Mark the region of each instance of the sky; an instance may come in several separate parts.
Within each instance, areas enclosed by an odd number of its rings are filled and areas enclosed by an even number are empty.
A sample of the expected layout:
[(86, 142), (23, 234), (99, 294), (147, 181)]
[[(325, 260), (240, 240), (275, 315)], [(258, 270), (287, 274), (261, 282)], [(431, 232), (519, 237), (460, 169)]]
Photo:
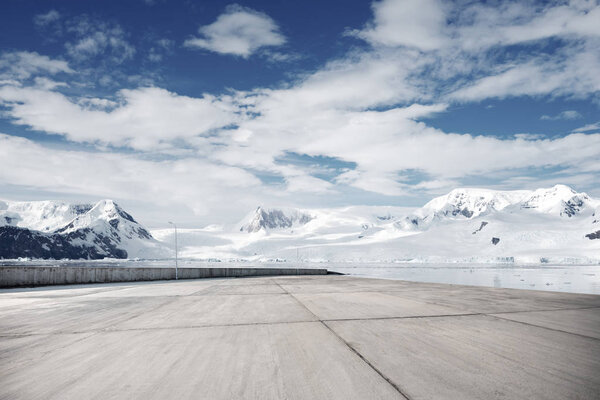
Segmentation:
[(0, 198), (8, 200), (38, 200), (93, 201), (111, 197), (147, 226), (159, 228), (175, 219), (183, 228), (238, 221), (259, 205), (310, 208), (374, 205), (416, 207), (457, 187), (480, 187), (503, 190), (547, 187), (560, 183), (600, 197), (600, 4), (596, 1), (466, 1), (414, 0), (242, 1), (238, 2), (175, 0), (36, 1), (4, 0), (0, 17)]

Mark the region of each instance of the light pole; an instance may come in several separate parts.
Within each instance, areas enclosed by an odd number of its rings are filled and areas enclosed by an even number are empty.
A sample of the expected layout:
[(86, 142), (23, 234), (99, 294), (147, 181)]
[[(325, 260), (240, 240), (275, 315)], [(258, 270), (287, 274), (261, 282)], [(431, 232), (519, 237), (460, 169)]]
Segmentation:
[(173, 225), (174, 229), (175, 237), (175, 263), (176, 275), (175, 277), (177, 281), (178, 279), (178, 257), (177, 234), (177, 228), (176, 224), (170, 221), (168, 223), (172, 225)]

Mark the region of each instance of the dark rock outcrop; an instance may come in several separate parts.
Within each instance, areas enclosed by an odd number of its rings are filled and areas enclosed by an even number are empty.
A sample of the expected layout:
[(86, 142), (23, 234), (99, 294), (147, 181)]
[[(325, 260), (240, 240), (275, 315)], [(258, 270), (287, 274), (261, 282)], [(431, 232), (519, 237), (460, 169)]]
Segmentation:
[(484, 221), (482, 221), (479, 228), (472, 232), (472, 234), (476, 234), (476, 233), (481, 231), (487, 224), (488, 226), (488, 222)]
[[(112, 239), (103, 235), (94, 233), (87, 229), (77, 230), (64, 235), (57, 233), (48, 233), (12, 226), (2, 226), (0, 230), (0, 258), (11, 259), (22, 257), (49, 259), (93, 259), (114, 258), (127, 258), (127, 251), (118, 248)], [(93, 237), (92, 242), (96, 245), (72, 244), (76, 241), (88, 241), (91, 235)]]
[(584, 236), (588, 238), (591, 240), (600, 239), (600, 230), (596, 231), (586, 235)]
[(564, 207), (562, 211), (561, 210), (561, 215), (567, 215), (569, 218), (579, 213), (584, 206), (584, 202), (580, 197), (576, 196), (575, 196), (568, 201), (564, 203)]

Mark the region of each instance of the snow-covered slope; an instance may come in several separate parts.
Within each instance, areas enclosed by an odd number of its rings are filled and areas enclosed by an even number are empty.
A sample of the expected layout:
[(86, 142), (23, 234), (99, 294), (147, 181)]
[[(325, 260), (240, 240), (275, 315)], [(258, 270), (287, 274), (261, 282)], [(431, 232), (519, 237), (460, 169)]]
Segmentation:
[(169, 253), (164, 246), (154, 239), (148, 231), (111, 200), (102, 200), (95, 204), (70, 204), (62, 202), (45, 201), (31, 202), (16, 202), (0, 201), (0, 258), (28, 257), (33, 258), (70, 258), (75, 259), (84, 258), (88, 259), (109, 258), (152, 258), (164, 256)]
[(72, 204), (56, 201), (9, 202), (0, 200), (0, 226), (10, 225), (45, 232), (51, 232), (65, 225), (78, 216), (84, 214), (90, 210), (93, 205), (87, 204)]
[[(571, 217), (587, 213), (592, 214), (600, 202), (592, 199), (585, 193), (578, 193), (564, 185), (557, 185), (548, 189), (540, 189), (533, 191), (522, 190), (514, 191), (502, 191), (466, 188), (453, 190), (449, 194), (433, 199), (420, 209), (397, 223), (398, 227), (402, 229), (426, 229), (434, 224), (449, 220), (471, 219), (503, 211), (510, 213), (522, 211), (522, 214), (530, 216), (539, 213), (563, 217)], [(528, 209), (532, 212), (524, 212)]]
[[(573, 262), (600, 261), (600, 232), (600, 202), (584, 193), (578, 193), (563, 184), (551, 188), (534, 190), (502, 191), (468, 188), (454, 190), (446, 195), (433, 199), (421, 208), (408, 213), (403, 208), (385, 207), (351, 207), (336, 209), (291, 210), (259, 208), (237, 227), (200, 230), (188, 230), (180, 232), (183, 256), (197, 258), (242, 259), (280, 259), (290, 261), (458, 261)], [(169, 241), (174, 240), (170, 230), (152, 232), (157, 238)]]

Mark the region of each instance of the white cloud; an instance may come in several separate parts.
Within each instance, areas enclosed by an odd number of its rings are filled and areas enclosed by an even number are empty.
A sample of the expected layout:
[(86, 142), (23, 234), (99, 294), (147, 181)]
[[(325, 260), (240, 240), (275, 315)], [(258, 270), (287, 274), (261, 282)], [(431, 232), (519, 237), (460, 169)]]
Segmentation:
[(201, 36), (185, 40), (184, 46), (199, 48), (222, 54), (229, 54), (246, 58), (263, 48), (283, 45), (286, 41), (285, 37), (281, 34), (278, 25), (266, 14), (238, 5), (230, 5), (212, 24), (201, 26), (198, 31)]
[(558, 120), (571, 120), (578, 119), (582, 118), (582, 115), (578, 112), (574, 110), (566, 110), (554, 115), (543, 115), (539, 118), (542, 120), (551, 120), (549, 121)]
[(34, 22), (38, 27), (42, 27), (42, 28), (57, 21), (61, 18), (61, 16), (59, 12), (55, 10), (51, 10), (44, 14), (39, 14), (34, 16)]
[[(288, 194), (299, 191), (332, 192), (339, 185), (348, 185), (364, 190), (392, 196), (404, 195), (415, 189), (431, 190), (436, 182), (459, 181), (466, 176), (483, 176), (517, 168), (570, 167), (575, 171), (589, 160), (600, 158), (600, 135), (574, 135), (552, 140), (529, 136), (503, 140), (491, 137), (451, 134), (430, 127), (418, 120), (446, 110), (447, 104), (393, 106), (398, 100), (409, 102), (418, 95), (418, 86), (402, 91), (405, 79), (394, 80), (402, 70), (402, 62), (389, 67), (378, 58), (373, 59), (363, 56), (349, 60), (330, 63), (327, 67), (288, 88), (235, 93), (231, 96), (194, 98), (178, 95), (156, 87), (120, 91), (114, 100), (98, 99), (71, 100), (60, 93), (27, 87), (2, 87), (0, 93), (8, 113), (18, 123), (51, 133), (62, 134), (72, 141), (107, 144), (184, 157), (193, 154), (211, 165), (224, 165), (251, 171), (264, 171), (281, 176), (287, 184), (284, 189)], [(330, 182), (311, 176), (312, 171), (292, 164), (283, 165), (275, 160), (287, 152), (327, 157), (357, 164), (357, 168), (342, 172)], [(412, 185), (401, 182), (400, 173), (410, 170), (418, 171), (424, 178)], [(392, 106), (383, 112), (371, 109), (382, 105)], [(396, 56), (413, 67), (411, 58)], [(235, 123), (238, 129), (221, 129)], [(393, 56), (385, 53), (386, 60)]]
[(514, 138), (526, 140), (535, 140), (544, 139), (546, 135), (542, 134), (524, 133), (518, 133), (513, 135)]
[(356, 36), (362, 38), (374, 45), (414, 47), (426, 51), (448, 48), (460, 48), (464, 50), (479, 51), (494, 46), (503, 46), (546, 39), (553, 37), (600, 37), (600, 9), (595, 1), (572, 1), (566, 4), (554, 2), (545, 3), (508, 1), (489, 4), (482, 3), (460, 4), (445, 3), (439, 0), (382, 0), (372, 3), (374, 18), (363, 30), (350, 32)]
[(363, 30), (352, 33), (376, 45), (393, 46), (407, 46), (425, 50), (433, 50), (445, 46), (448, 40), (444, 31), (446, 18), (442, 2), (438, 0), (385, 0), (372, 3), (374, 21)]
[(21, 82), (14, 79), (0, 79), (0, 86), (6, 85), (15, 86), (21, 86), (22, 84)]
[(362, 190), (389, 196), (398, 196), (407, 195), (408, 193), (405, 186), (398, 182), (394, 173), (383, 173), (379, 172), (377, 173), (361, 170), (351, 170), (344, 173), (337, 177), (336, 182), (357, 188)]
[(588, 124), (578, 128), (573, 131), (573, 132), (577, 133), (578, 132), (600, 131), (600, 122), (595, 122), (597, 123)]
[(84, 97), (77, 100), (77, 104), (81, 106), (84, 110), (99, 110), (108, 111), (112, 110), (116, 108), (120, 105), (118, 101), (110, 100), (109, 99), (97, 98)]
[(502, 140), (491, 137), (451, 134), (435, 129), (412, 119), (445, 109), (443, 106), (424, 107), (417, 105), (383, 112), (367, 111), (342, 112), (303, 110), (304, 119), (300, 127), (296, 119), (290, 118), (279, 119), (279, 110), (272, 108), (263, 112), (261, 117), (242, 123), (242, 127), (254, 133), (240, 147), (233, 144), (217, 149), (213, 155), (217, 159), (229, 164), (257, 168), (271, 168), (272, 157), (283, 152), (292, 152), (314, 156), (322, 155), (357, 164), (357, 168), (342, 174), (338, 179), (338, 183), (350, 185), (361, 189), (389, 195), (401, 195), (410, 190), (411, 185), (401, 183), (398, 174), (402, 171), (415, 170), (434, 180), (460, 179), (466, 176), (484, 176), (500, 171), (516, 168), (533, 168), (549, 166), (569, 166), (576, 168), (582, 160), (590, 160), (600, 157), (600, 135), (574, 135), (552, 140), (547, 139), (521, 138)]
[(334, 185), (328, 182), (318, 178), (308, 175), (304, 173), (301, 173), (295, 176), (287, 176), (285, 179), (287, 185), (286, 190), (291, 193), (300, 192), (323, 193), (327, 193), (332, 191)]
[(53, 59), (35, 52), (30, 52), (21, 51), (17, 52), (11, 52), (3, 53), (0, 57), (0, 79), (20, 81), (29, 78), (33, 75), (40, 74), (50, 74), (67, 73), (69, 74), (74, 72), (69, 66), (66, 61)]
[[(542, 3), (509, 1), (491, 4), (442, 2), (438, 0), (384, 0), (373, 3), (374, 18), (365, 28), (350, 34), (365, 39), (377, 49), (383, 46), (392, 54), (394, 49), (409, 48), (420, 50), (419, 60), (427, 65), (419, 71), (412, 70), (411, 80), (420, 84), (423, 89), (437, 97), (444, 95), (454, 100), (469, 101), (516, 96), (540, 96), (549, 94), (555, 96), (588, 96), (600, 91), (600, 83), (596, 77), (600, 74), (600, 5), (590, 1), (574, 1), (567, 3)], [(522, 51), (517, 47), (505, 52), (504, 48), (515, 45), (535, 48)], [(548, 38), (559, 38), (561, 42), (543, 46)]]
[(419, 58), (414, 50), (401, 50), (392, 52), (351, 54), (348, 58), (332, 61), (316, 72), (299, 80), (288, 88), (279, 90), (259, 89), (252, 93), (262, 108), (277, 107), (283, 118), (292, 117), (303, 118), (301, 110), (316, 108), (321, 109), (362, 109), (408, 102), (425, 96), (411, 80), (411, 73), (425, 65), (426, 61)]
[[(135, 200), (146, 199), (156, 204), (168, 205), (174, 214), (181, 207), (193, 210), (193, 214), (202, 215), (212, 210), (220, 210), (224, 213), (233, 209), (254, 207), (256, 203), (256, 194), (260, 189), (260, 181), (252, 175), (238, 168), (216, 165), (200, 160), (190, 158), (168, 161), (153, 161), (126, 154), (110, 153), (102, 153), (49, 149), (25, 139), (0, 134), (0, 184), (16, 184), (26, 187), (34, 187), (39, 190), (56, 191), (58, 187), (61, 192), (89, 197), (109, 197), (119, 200)], [(221, 201), (228, 194), (229, 202)]]
[(121, 26), (115, 23), (101, 21), (93, 19), (85, 15), (68, 22), (67, 31), (74, 35), (75, 39), (65, 43), (66, 52), (77, 61), (84, 61), (102, 56), (104, 60), (110, 60), (112, 63), (119, 64), (127, 60), (132, 59), (136, 51), (135, 47), (128, 42), (126, 33)]
[(489, 98), (500, 98), (524, 96), (537, 96), (548, 95), (557, 96), (586, 97), (600, 92), (600, 81), (596, 78), (600, 73), (600, 46), (596, 44), (579, 46), (574, 44), (571, 48), (556, 51), (552, 56), (535, 56), (525, 62), (508, 64), (495, 67), (498, 72), (483, 77), (466, 86), (460, 87), (448, 96), (453, 99), (463, 101), (477, 101)]
[(462, 48), (472, 51), (479, 51), (494, 46), (504, 46), (538, 41), (554, 37), (570, 38), (581, 37), (600, 37), (600, 30), (598, 22), (600, 18), (600, 10), (595, 2), (588, 1), (552, 2), (541, 3), (529, 2), (506, 1), (492, 4), (474, 3), (458, 12), (454, 29), (453, 35)]
[(171, 39), (163, 38), (162, 39), (156, 40), (153, 45), (148, 51), (148, 59), (153, 62), (158, 62), (162, 61), (165, 55), (166, 54), (170, 53), (174, 43)]
[(70, 86), (67, 83), (63, 82), (58, 82), (48, 78), (44, 77), (35, 77), (34, 80), (34, 86), (37, 88), (44, 90), (51, 90), (62, 87), (66, 87)]
[[(0, 89), (0, 99), (9, 110), (8, 114), (19, 124), (27, 125), (35, 129), (54, 134), (64, 135), (71, 141), (106, 144), (149, 150), (172, 147), (170, 142), (179, 139), (184, 139), (209, 134), (211, 130), (228, 125), (236, 121), (237, 117), (228, 110), (228, 105), (210, 96), (199, 98), (180, 96), (162, 89), (151, 87), (119, 91), (117, 95), (118, 105), (108, 110), (96, 108), (92, 109), (72, 101), (61, 93), (28, 87), (24, 88), (3, 85)], [(94, 102), (99, 105), (103, 99), (99, 99)], [(94, 100), (86, 99), (87, 104)]]

